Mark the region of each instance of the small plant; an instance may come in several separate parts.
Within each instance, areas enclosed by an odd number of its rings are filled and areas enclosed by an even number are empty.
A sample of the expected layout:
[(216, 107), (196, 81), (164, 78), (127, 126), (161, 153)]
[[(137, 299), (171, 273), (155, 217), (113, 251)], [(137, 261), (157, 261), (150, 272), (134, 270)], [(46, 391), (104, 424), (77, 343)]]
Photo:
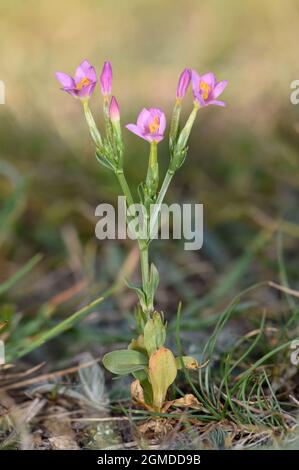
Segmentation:
[[(159, 190), (159, 172), (157, 148), (159, 142), (163, 140), (166, 127), (166, 116), (159, 108), (142, 109), (135, 124), (128, 124), (126, 128), (149, 143), (150, 147), (148, 168), (145, 180), (139, 185), (138, 192), (140, 200), (145, 210), (142, 216), (147, 232), (145, 238), (137, 237), (141, 263), (142, 287), (128, 285), (136, 292), (139, 302), (135, 310), (136, 329), (139, 335), (131, 341), (127, 350), (118, 350), (106, 354), (103, 359), (104, 366), (111, 372), (119, 375), (132, 374), (135, 379), (131, 386), (132, 399), (152, 411), (159, 412), (166, 410), (173, 402), (166, 402), (167, 391), (176, 378), (178, 370), (182, 368), (196, 369), (200, 366), (195, 359), (187, 356), (175, 357), (172, 351), (165, 347), (166, 337), (166, 324), (163, 313), (156, 310), (154, 304), (155, 295), (159, 282), (159, 274), (155, 265), (149, 262), (149, 248), (153, 232), (159, 223), (159, 214), (165, 195), (174, 175), (184, 162), (187, 154), (189, 136), (199, 109), (209, 105), (226, 106), (218, 98), (227, 85), (227, 81), (216, 82), (215, 74), (211, 73), (200, 75), (195, 70), (185, 69), (180, 76), (177, 87), (175, 103), (170, 124), (169, 139), (169, 166)], [(93, 93), (97, 82), (96, 70), (86, 59), (78, 67), (73, 78), (64, 73), (57, 72), (56, 76), (63, 89), (82, 103), (87, 123), (94, 143), (97, 160), (114, 173), (126, 198), (127, 208), (127, 224), (131, 221), (134, 202), (130, 188), (124, 173), (124, 147), (121, 130), (119, 105), (115, 97), (111, 96), (112, 88), (112, 68), (110, 62), (105, 62), (99, 79), (103, 100), (103, 112), (105, 127), (105, 138), (99, 131), (89, 106), (89, 100)], [(190, 83), (192, 83), (193, 95), (193, 108), (184, 126), (180, 130), (180, 119), (182, 103)], [(195, 402), (190, 395), (180, 399), (175, 404), (185, 406)], [(154, 211), (150, 210), (154, 204)]]

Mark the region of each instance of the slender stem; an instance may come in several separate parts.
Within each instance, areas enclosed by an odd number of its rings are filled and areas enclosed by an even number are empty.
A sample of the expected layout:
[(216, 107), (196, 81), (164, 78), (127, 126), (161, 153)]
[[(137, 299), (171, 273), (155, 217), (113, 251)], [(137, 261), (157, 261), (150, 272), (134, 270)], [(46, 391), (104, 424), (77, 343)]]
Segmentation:
[(161, 207), (162, 204), (166, 193), (174, 175), (174, 171), (168, 170), (166, 174), (162, 185), (157, 199), (154, 208), (153, 212), (151, 216), (150, 225), (150, 234), (149, 238), (151, 239), (154, 232), (157, 221)]
[(115, 173), (123, 192), (125, 196), (127, 201), (127, 205), (130, 206), (134, 204), (134, 201), (129, 187), (125, 177), (124, 173), (122, 169), (120, 169), (115, 172)]
[(147, 295), (148, 290), (149, 272), (149, 260), (148, 245), (146, 244), (139, 244), (140, 256), (140, 260), (142, 279), (143, 290), (146, 295)]
[(192, 111), (189, 116), (187, 121), (183, 129), (182, 130), (178, 139), (177, 146), (180, 148), (184, 148), (186, 145), (189, 138), (190, 134), (192, 128), (198, 112), (199, 108), (198, 102), (194, 102), (194, 106)]
[(169, 145), (170, 151), (172, 151), (177, 138), (178, 131), (179, 129), (179, 125), (181, 110), (181, 99), (176, 99), (176, 100), (171, 120), (169, 136)]
[[(149, 239), (151, 240), (152, 236), (155, 232), (155, 228), (161, 207), (166, 193), (174, 175), (175, 171), (170, 167), (166, 174), (161, 188), (151, 217), (150, 226), (150, 232)], [(198, 103), (194, 103), (194, 107), (179, 137), (177, 145), (181, 148), (185, 147), (197, 114), (199, 107)], [(179, 105), (178, 103), (178, 107), (174, 114), (180, 112)], [(176, 125), (177, 124), (172, 124), (172, 127)], [(174, 130), (171, 131), (174, 132)]]
[[(148, 244), (144, 241), (138, 239), (138, 244), (140, 255), (140, 260), (142, 279), (143, 292), (147, 295), (148, 288), (149, 274), (148, 248)], [(124, 174), (123, 170), (117, 170), (115, 173), (127, 201), (127, 206), (130, 206), (134, 204), (134, 201), (129, 187)]]
[(156, 194), (158, 186), (159, 180), (159, 170), (157, 158), (157, 141), (156, 143), (155, 141), (151, 143), (147, 174), (146, 179), (146, 184), (148, 192), (150, 198), (154, 196)]
[(110, 100), (109, 96), (105, 95), (103, 103), (103, 112), (106, 128), (106, 134), (109, 141), (112, 146), (113, 146), (114, 141), (113, 136), (113, 131), (109, 113), (109, 104)]
[[(148, 247), (147, 242), (140, 239), (138, 239), (138, 245), (140, 254), (140, 258), (142, 278), (142, 282), (143, 290), (147, 298), (149, 275)], [(97, 127), (87, 101), (86, 99), (83, 103), (84, 111), (87, 123), (89, 127), (91, 135), (97, 147), (102, 146), (102, 141), (100, 133)], [(115, 170), (115, 174), (126, 198), (127, 207), (133, 205), (134, 203), (133, 197), (126, 179), (122, 168)], [(107, 103), (104, 103), (104, 112), (106, 120), (107, 130), (106, 128), (108, 134), (111, 129), (109, 129), (108, 120), (109, 120)]]

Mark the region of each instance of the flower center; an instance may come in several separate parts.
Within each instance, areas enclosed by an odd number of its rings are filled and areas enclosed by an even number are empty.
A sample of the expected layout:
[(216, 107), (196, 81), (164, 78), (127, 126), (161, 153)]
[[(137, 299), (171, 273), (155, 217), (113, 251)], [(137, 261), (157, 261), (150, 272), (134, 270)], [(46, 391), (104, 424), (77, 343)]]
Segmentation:
[(150, 133), (153, 134), (157, 132), (159, 128), (160, 123), (159, 122), (159, 117), (157, 116), (155, 116), (151, 123), (150, 123), (148, 127), (149, 127)]
[(205, 82), (201, 81), (203, 82), (200, 82), (199, 88), (203, 99), (205, 100), (208, 99), (211, 90), (211, 86), (210, 86)]
[(90, 79), (89, 79), (86, 77), (82, 78), (76, 85), (76, 89), (81, 91), (83, 88), (84, 87), (90, 84)]

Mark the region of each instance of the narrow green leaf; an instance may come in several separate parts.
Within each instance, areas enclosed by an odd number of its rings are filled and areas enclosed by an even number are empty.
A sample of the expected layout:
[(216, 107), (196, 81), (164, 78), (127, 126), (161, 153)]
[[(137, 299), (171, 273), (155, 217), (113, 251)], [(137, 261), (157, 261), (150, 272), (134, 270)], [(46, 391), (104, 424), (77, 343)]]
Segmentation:
[(0, 285), (0, 295), (1, 295), (12, 287), (21, 279), (42, 259), (42, 255), (38, 254), (37, 254), (13, 275), (7, 280)]
[(148, 302), (153, 308), (154, 299), (157, 288), (159, 284), (159, 273), (156, 267), (153, 263), (151, 263), (149, 280), (148, 291)]
[(105, 295), (97, 299), (88, 305), (76, 312), (72, 315), (53, 327), (45, 331), (40, 334), (26, 346), (20, 350), (12, 352), (9, 351), (9, 342), (6, 348), (7, 354), (6, 356), (9, 363), (13, 359), (21, 357), (27, 354), (43, 344), (48, 341), (74, 326), (77, 322), (81, 320), (94, 310), (108, 295), (109, 291)]
[(129, 281), (125, 280), (126, 285), (136, 293), (138, 297), (140, 304), (144, 312), (145, 311), (147, 310), (147, 304), (145, 295), (142, 289), (137, 287), (131, 283)]
[(166, 328), (161, 317), (160, 313), (154, 312), (151, 319), (148, 320), (145, 326), (144, 331), (144, 344), (149, 356), (163, 346), (165, 342), (166, 338)]

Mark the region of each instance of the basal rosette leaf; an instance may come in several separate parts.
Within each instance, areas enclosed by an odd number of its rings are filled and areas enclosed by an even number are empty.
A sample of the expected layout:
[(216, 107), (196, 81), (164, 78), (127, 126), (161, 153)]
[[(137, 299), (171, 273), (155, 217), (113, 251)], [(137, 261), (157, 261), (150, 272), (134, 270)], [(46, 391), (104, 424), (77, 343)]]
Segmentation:
[(148, 359), (146, 355), (138, 351), (134, 350), (118, 350), (107, 353), (103, 358), (103, 364), (107, 370), (115, 374), (122, 375), (133, 373), (137, 371), (142, 370), (146, 368), (148, 364)]
[(174, 381), (176, 377), (177, 373), (177, 368), (175, 358), (172, 352), (168, 349), (162, 347), (152, 354), (149, 361), (149, 367), (148, 371), (149, 379), (152, 387), (153, 397), (153, 408), (157, 411), (161, 411), (164, 402), (166, 397), (167, 391), (169, 387)]

